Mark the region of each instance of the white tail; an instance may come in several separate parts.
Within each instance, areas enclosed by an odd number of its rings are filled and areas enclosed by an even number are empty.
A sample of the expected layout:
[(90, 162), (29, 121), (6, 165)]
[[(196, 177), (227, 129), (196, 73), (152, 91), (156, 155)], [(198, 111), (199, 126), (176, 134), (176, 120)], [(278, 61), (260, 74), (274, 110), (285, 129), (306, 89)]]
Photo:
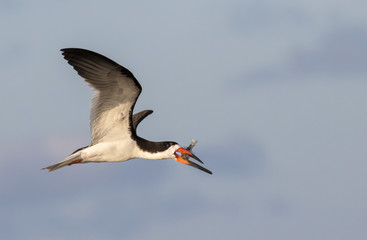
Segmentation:
[(44, 170), (49, 170), (49, 172), (53, 171), (66, 166), (78, 163), (82, 163), (83, 159), (81, 157), (81, 151), (77, 151), (79, 152), (76, 152), (67, 157), (66, 159), (56, 164), (43, 168), (41, 169)]

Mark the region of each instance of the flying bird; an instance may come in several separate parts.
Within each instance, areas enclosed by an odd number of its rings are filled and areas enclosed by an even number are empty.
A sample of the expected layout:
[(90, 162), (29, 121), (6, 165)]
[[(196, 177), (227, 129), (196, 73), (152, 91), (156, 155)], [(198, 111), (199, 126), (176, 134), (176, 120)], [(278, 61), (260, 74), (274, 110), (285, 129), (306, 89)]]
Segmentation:
[(137, 135), (137, 127), (142, 120), (153, 112), (152, 110), (146, 110), (133, 114), (135, 104), (142, 90), (142, 87), (134, 76), (129, 70), (110, 59), (97, 53), (88, 50), (76, 48), (66, 48), (61, 50), (64, 57), (68, 62), (87, 83), (95, 90), (92, 99), (90, 118), (91, 144), (77, 150), (60, 162), (56, 164), (43, 168), (52, 171), (56, 170), (65, 166), (76, 164), (94, 162), (121, 162), (136, 158), (155, 159), (168, 159), (173, 158), (177, 161), (201, 170), (212, 175), (212, 172), (198, 164), (189, 160), (189, 156), (201, 163), (202, 161), (188, 149), (181, 147), (178, 143), (171, 141), (155, 142), (147, 140)]

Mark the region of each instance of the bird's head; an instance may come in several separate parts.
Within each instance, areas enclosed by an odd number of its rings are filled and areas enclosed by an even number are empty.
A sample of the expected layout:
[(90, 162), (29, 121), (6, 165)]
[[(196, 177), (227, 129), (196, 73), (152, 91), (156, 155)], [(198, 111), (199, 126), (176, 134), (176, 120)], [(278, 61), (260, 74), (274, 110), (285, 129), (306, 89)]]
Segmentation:
[(203, 162), (195, 155), (190, 151), (182, 147), (176, 143), (175, 144), (171, 146), (171, 148), (173, 151), (173, 158), (175, 158), (177, 162), (179, 162), (193, 167), (203, 171), (207, 173), (211, 174), (213, 173), (209, 170), (201, 166), (196, 163), (189, 160), (190, 157), (194, 159), (203, 164)]

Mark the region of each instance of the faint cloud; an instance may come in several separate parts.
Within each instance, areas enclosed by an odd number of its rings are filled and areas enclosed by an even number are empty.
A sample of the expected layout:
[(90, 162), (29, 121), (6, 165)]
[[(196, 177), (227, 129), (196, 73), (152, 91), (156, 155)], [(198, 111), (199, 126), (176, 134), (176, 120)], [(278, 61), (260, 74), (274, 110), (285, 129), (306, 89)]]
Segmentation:
[(308, 11), (301, 7), (293, 4), (282, 3), (282, 4), (269, 2), (268, 4), (264, 4), (261, 2), (256, 2), (250, 3), (246, 2), (242, 2), (235, 5), (231, 15), (231, 24), (234, 28), (235, 32), (248, 35), (248, 30), (259, 32), (267, 31), (274, 32), (288, 29), (297, 26), (297, 27), (306, 26), (310, 24), (312, 17)]
[(288, 200), (284, 199), (286, 198), (271, 196), (270, 199), (267, 200), (267, 209), (271, 215), (276, 217), (285, 216), (288, 214), (289, 214), (292, 212), (291, 205)]
[(289, 64), (291, 67), (290, 71), (296, 74), (326, 74), (330, 76), (346, 75), (363, 74), (367, 73), (367, 27), (352, 27), (350, 28), (342, 29), (338, 31), (335, 31), (325, 37), (319, 47), (316, 48), (309, 51), (302, 50), (296, 50), (289, 60)]
[(207, 159), (208, 168), (212, 170), (214, 174), (234, 176), (241, 176), (252, 177), (260, 174), (266, 167), (266, 160), (267, 162), (266, 152), (262, 145), (254, 139), (246, 136), (239, 136), (235, 134), (225, 138), (222, 143), (210, 147), (210, 149), (204, 149), (200, 155), (202, 159)]
[(7, 0), (4, 0), (0, 1), (0, 11), (4, 13), (8, 13), (8, 11), (13, 10), (17, 8), (19, 8), (19, 7), (21, 3), (20, 3), (16, 1)]
[(275, 63), (271, 65), (264, 66), (249, 72), (235, 80), (236, 86), (240, 85), (245, 86), (251, 86), (261, 84), (276, 83), (301, 79), (300, 76), (326, 76), (339, 79), (348, 76), (359, 76), (367, 74), (367, 27), (357, 26), (335, 30), (324, 36), (318, 46), (308, 49), (302, 48), (294, 49), (289, 55), (283, 63)]

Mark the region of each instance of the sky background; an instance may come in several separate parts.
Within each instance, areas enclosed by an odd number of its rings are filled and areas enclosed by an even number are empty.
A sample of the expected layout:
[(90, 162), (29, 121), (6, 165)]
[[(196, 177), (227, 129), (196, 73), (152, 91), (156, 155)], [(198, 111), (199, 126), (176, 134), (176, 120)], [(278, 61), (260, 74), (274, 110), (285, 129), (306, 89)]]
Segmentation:
[[(0, 98), (1, 119), (0, 130), (0, 239), (55, 239), (160, 239), (367, 239), (367, 107), (367, 2), (363, 0), (339, 1), (296, 1), (292, 0), (220, 1), (18, 1), (2, 0), (0, 4), (0, 67), (2, 84)], [(39, 169), (60, 161), (76, 149), (89, 144), (89, 108), (92, 91), (61, 56), (60, 48), (79, 47), (97, 51), (131, 70), (144, 88), (135, 110), (153, 109), (154, 113), (141, 123), (137, 133), (150, 140), (173, 140), (187, 146), (192, 138), (199, 141), (194, 151), (214, 174), (210, 175), (171, 160), (157, 161), (139, 159), (122, 163), (110, 163), (75, 165), (50, 173)]]

